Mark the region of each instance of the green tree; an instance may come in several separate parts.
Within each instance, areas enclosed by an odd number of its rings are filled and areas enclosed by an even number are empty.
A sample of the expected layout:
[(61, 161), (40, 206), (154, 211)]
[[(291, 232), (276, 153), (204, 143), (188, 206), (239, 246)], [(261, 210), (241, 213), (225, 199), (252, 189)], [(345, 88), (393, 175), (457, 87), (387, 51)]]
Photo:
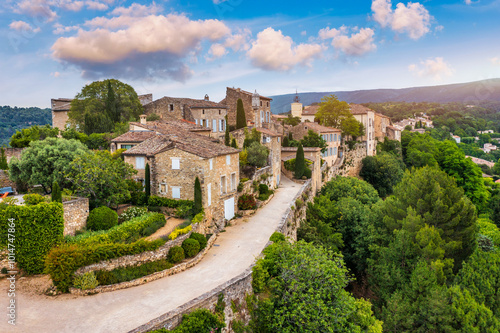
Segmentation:
[(269, 149), (258, 142), (252, 142), (250, 146), (246, 148), (247, 152), (247, 160), (248, 164), (258, 167), (262, 167), (266, 165), (267, 165), (267, 160), (269, 153)]
[(325, 152), (327, 148), (327, 144), (325, 140), (318, 134), (312, 130), (308, 130), (308, 134), (301, 139), (300, 142), (303, 147), (317, 147), (321, 148), (321, 152), (323, 153)]
[(290, 145), (289, 141), (288, 136), (286, 136), (283, 138), (282, 145), (284, 147), (289, 147)]
[(321, 101), (319, 109), (315, 116), (322, 125), (335, 128), (341, 129), (343, 135), (350, 135), (355, 137), (363, 135), (363, 129), (361, 125), (354, 117), (351, 113), (349, 104), (344, 101), (339, 101), (335, 95), (328, 96), (324, 96)]
[(284, 124), (288, 125), (295, 126), (301, 123), (301, 118), (299, 117), (294, 117), (290, 114), (288, 114), (287, 118), (283, 119), (282, 122)]
[(113, 159), (109, 151), (92, 151), (77, 157), (69, 164), (69, 170), (65, 173), (67, 178), (73, 186), (74, 191), (79, 195), (89, 198), (92, 206), (96, 207), (104, 205), (110, 207), (130, 199), (130, 194), (128, 188), (127, 179), (137, 172), (132, 166), (124, 162), (120, 159)]
[(21, 131), (17, 131), (11, 138), (10, 143), (9, 143), (11, 147), (20, 148), (24, 148), (29, 146), (30, 142), (35, 141), (39, 141), (49, 137), (56, 137), (59, 133), (59, 129), (53, 128), (48, 124), (44, 126), (38, 126), (36, 125), (29, 128), (22, 129)]
[(378, 191), (379, 195), (383, 198), (393, 193), (392, 192), (393, 187), (402, 179), (404, 172), (404, 165), (401, 160), (391, 153), (381, 152), (375, 156), (367, 156), (362, 161), (362, 167), (360, 175), (363, 179), (372, 185)]
[(274, 243), (264, 251), (265, 257), (258, 260), (253, 269), (253, 279), (254, 291), (264, 291), (255, 298), (257, 307), (253, 308), (253, 321), (252, 325), (255, 332), (361, 332), (362, 328), (369, 332), (382, 332), (382, 323), (373, 317), (370, 304), (366, 301), (358, 301), (344, 289), (350, 281), (341, 255), (332, 252), (305, 242), (300, 241), (293, 244), (286, 242)]
[[(81, 91), (75, 97), (72, 101), (70, 111), (68, 115), (70, 123), (80, 128), (84, 128), (86, 113), (89, 122), (90, 121), (94, 124), (87, 129), (94, 128), (102, 133), (105, 129), (109, 131), (113, 130), (113, 123), (120, 122), (126, 122), (132, 120), (137, 120), (143, 109), (136, 92), (131, 86), (114, 79), (93, 82), (83, 87)], [(95, 132), (84, 131), (88, 135)], [(114, 112), (114, 117), (110, 115)]]
[(237, 143), (235, 138), (232, 138), (231, 143), (231, 147), (238, 149)]
[(2, 147), (0, 149), (0, 170), (7, 170), (8, 168), (7, 158), (5, 153), (5, 149)]
[(344, 177), (338, 176), (331, 180), (324, 185), (321, 190), (321, 195), (325, 195), (332, 201), (337, 201), (345, 197), (349, 197), (357, 200), (364, 204), (369, 204), (369, 205), (377, 203), (380, 199), (376, 190), (369, 183), (354, 177)]
[(297, 179), (301, 179), (304, 174), (305, 170), (305, 164), (304, 151), (302, 145), (303, 144), (299, 144), (296, 154), (295, 163), (294, 177)]
[(236, 124), (236, 129), (245, 128), (247, 125), (246, 121), (246, 117), (242, 99), (238, 99), (237, 102)]
[(74, 140), (68, 140), (60, 138), (54, 138), (50, 137), (42, 141), (33, 141), (30, 146), (23, 151), (20, 159), (13, 158), (10, 162), (9, 167), (11, 180), (16, 182), (20, 181), (32, 186), (40, 184), (46, 193), (49, 194), (53, 183), (56, 182), (63, 187), (67, 187), (68, 182), (65, 175), (69, 169), (69, 165), (73, 159), (86, 153), (88, 150), (81, 142)]
[(62, 203), (62, 193), (57, 181), (53, 183), (52, 187), (51, 200), (54, 202), (58, 202)]
[(202, 211), (202, 196), (201, 185), (198, 177), (196, 177), (194, 187), (194, 216)]
[(226, 114), (225, 119), (225, 125), (226, 123), (225, 130), (225, 144), (226, 146), (230, 146), (230, 135), (228, 123), (227, 124), (228, 118)]
[(151, 185), (150, 172), (150, 168), (149, 163), (146, 163), (145, 170), (145, 189), (146, 201), (148, 201), (150, 196), (151, 196)]

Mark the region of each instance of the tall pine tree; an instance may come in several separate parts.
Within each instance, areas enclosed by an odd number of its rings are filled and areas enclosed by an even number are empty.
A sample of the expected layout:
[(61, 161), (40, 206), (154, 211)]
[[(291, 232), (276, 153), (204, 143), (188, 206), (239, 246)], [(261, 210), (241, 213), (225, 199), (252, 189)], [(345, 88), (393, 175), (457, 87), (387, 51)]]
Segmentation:
[(304, 151), (302, 145), (303, 144), (299, 144), (296, 155), (295, 164), (295, 178), (297, 179), (301, 179), (304, 174), (305, 170), (305, 164)]
[(236, 129), (238, 129), (243, 128), (247, 126), (246, 119), (246, 117), (243, 104), (242, 99), (238, 99), (237, 104), (236, 123)]
[(194, 213), (195, 215), (201, 212), (202, 210), (202, 198), (201, 185), (198, 177), (197, 176), (195, 180), (194, 191)]

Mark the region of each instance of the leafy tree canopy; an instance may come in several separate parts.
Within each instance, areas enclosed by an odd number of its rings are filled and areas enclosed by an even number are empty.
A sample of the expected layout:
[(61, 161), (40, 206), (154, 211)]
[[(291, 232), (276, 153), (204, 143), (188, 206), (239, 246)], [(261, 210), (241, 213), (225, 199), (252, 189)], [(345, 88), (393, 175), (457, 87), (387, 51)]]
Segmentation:
[(30, 142), (34, 141), (43, 140), (48, 137), (55, 137), (59, 134), (59, 130), (57, 128), (53, 128), (48, 124), (44, 126), (40, 126), (36, 125), (31, 127), (22, 129), (18, 131), (11, 137), (10, 144), (11, 147), (20, 148), (24, 148), (29, 146)]
[(316, 117), (322, 125), (335, 128), (341, 129), (343, 135), (350, 135), (354, 137), (362, 136), (364, 131), (363, 127), (354, 117), (351, 113), (349, 104), (344, 101), (339, 101), (335, 95), (330, 95), (322, 98), (318, 112), (316, 113)]
[(308, 130), (308, 134), (301, 139), (300, 142), (303, 147), (319, 147), (323, 153), (326, 151), (327, 145), (326, 141), (317, 133), (312, 130)]
[(337, 177), (326, 183), (321, 190), (321, 194), (327, 196), (332, 201), (337, 201), (341, 198), (346, 197), (354, 198), (364, 204), (373, 204), (380, 200), (377, 191), (373, 187), (373, 186), (364, 181), (354, 177), (343, 177), (337, 176)]
[(385, 197), (391, 194), (393, 187), (402, 179), (404, 172), (404, 164), (401, 159), (398, 159), (393, 153), (381, 152), (374, 156), (367, 156), (362, 161), (362, 168), (360, 174), (360, 176), (374, 187), (378, 192), (381, 197)]

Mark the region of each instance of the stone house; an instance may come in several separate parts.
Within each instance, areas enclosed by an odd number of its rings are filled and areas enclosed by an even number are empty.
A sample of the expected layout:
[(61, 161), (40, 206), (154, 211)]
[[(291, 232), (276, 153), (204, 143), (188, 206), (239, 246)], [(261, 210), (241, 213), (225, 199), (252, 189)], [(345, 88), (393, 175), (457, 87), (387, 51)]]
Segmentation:
[(211, 136), (218, 138), (224, 135), (226, 123), (225, 118), (227, 114), (227, 107), (223, 104), (210, 101), (208, 95), (205, 95), (205, 98), (201, 100), (187, 98), (163, 97), (144, 106), (144, 112), (146, 115), (155, 114), (159, 115), (162, 119), (169, 119), (186, 120), (211, 130)]
[[(167, 124), (163, 124), (162, 129), (169, 127), (168, 132), (155, 131), (153, 136), (123, 152), (125, 162), (131, 164), (139, 173), (134, 177), (139, 181), (143, 181), (145, 177), (145, 165), (149, 163), (151, 175), (151, 194), (174, 199), (194, 200), (194, 183), (197, 176), (200, 180), (202, 191), (202, 201), (207, 221), (219, 222), (223, 220), (233, 218), (236, 207), (237, 187), (239, 180), (239, 150), (224, 145), (216, 142), (210, 137), (186, 130), (180, 127)], [(143, 124), (131, 123), (134, 131), (151, 131)]]
[(69, 118), (68, 115), (71, 105), (71, 101), (74, 99), (66, 98), (60, 98), (56, 99), (51, 99), (52, 126), (54, 128), (58, 128), (63, 131), (67, 126), (67, 122)]
[[(281, 179), (281, 145), (282, 135), (276, 132), (271, 129), (261, 128), (256, 128), (257, 131), (261, 133), (261, 144), (265, 146), (269, 149), (269, 154), (268, 158), (267, 165), (271, 166), (272, 174), (272, 178), (268, 181), (272, 189), (273, 188), (277, 188), (279, 186)], [(238, 147), (243, 147), (245, 136), (245, 129), (239, 129), (234, 131), (229, 134), (235, 138), (237, 143)], [(251, 128), (246, 128), (247, 131), (251, 131)]]
[(271, 115), (272, 115), (270, 107), (271, 98), (259, 95), (257, 92), (251, 93), (238, 88), (231, 88), (227, 87), (226, 92), (226, 97), (219, 103), (227, 106), (228, 123), (235, 126), (236, 122), (237, 100), (241, 98), (243, 103), (247, 124), (248, 125), (256, 127), (262, 127), (267, 128), (271, 122)]
[(375, 113), (374, 118), (375, 138), (380, 142), (384, 141), (385, 137), (391, 140), (401, 141), (401, 131), (392, 124), (390, 117), (384, 115), (379, 113)]
[(321, 156), (329, 166), (333, 165), (342, 153), (341, 137), (341, 130), (333, 128), (320, 125), (314, 122), (303, 122), (291, 128), (290, 131), (292, 134), (294, 140), (300, 140), (307, 135), (309, 130), (311, 130), (318, 134), (326, 141), (327, 145), (326, 151), (323, 153), (321, 153)]
[[(313, 193), (320, 189), (322, 185), (321, 156), (321, 149), (318, 147), (303, 147), (304, 151), (304, 158), (314, 163), (309, 166), (312, 171), (311, 179)], [(293, 172), (285, 169), (284, 164), (285, 161), (296, 158), (297, 151), (298, 147), (281, 147), (281, 154), (282, 168), (283, 174), (287, 176), (291, 179), (293, 178)]]
[(362, 141), (366, 141), (367, 156), (372, 156), (376, 154), (376, 148), (375, 125), (375, 111), (366, 107), (362, 105), (356, 104), (350, 104), (351, 113), (357, 121), (363, 124), (365, 131), (365, 135), (359, 138)]

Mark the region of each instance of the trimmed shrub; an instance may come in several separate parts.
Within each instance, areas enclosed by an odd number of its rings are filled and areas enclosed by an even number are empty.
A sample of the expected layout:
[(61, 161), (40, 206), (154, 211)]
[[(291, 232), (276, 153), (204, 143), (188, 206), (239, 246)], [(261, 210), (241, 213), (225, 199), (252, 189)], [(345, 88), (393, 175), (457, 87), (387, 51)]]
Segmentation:
[(274, 232), (270, 238), (270, 241), (275, 242), (273, 243), (281, 242), (286, 240), (285, 236), (282, 233), (278, 232)]
[(199, 233), (193, 232), (190, 236), (190, 238), (197, 240), (200, 246), (200, 250), (204, 249), (207, 245), (207, 238), (203, 235)]
[(34, 193), (32, 194), (27, 194), (23, 196), (24, 204), (28, 206), (32, 205), (36, 205), (43, 202), (47, 202), (46, 201), (45, 197), (39, 194)]
[(66, 241), (69, 243), (76, 243), (82, 245), (122, 242), (129, 243), (138, 239), (138, 238), (148, 236), (152, 234), (157, 230), (165, 225), (166, 221), (163, 214), (155, 213), (147, 213), (143, 215), (130, 220), (105, 231), (87, 232), (78, 236), (68, 237)]
[(179, 236), (187, 233), (192, 230), (192, 225), (189, 225), (183, 228), (177, 228), (173, 231), (170, 234), (168, 238), (171, 240), (173, 240), (177, 238)]
[(185, 259), (185, 255), (184, 250), (182, 247), (178, 246), (172, 246), (174, 247), (170, 248), (167, 256), (167, 260), (172, 263), (175, 264), (180, 262)]
[(268, 193), (269, 189), (269, 187), (265, 184), (259, 184), (259, 193), (264, 194)]
[(61, 190), (57, 181), (55, 181), (52, 186), (51, 199), (53, 201), (62, 203), (62, 194)]
[(165, 259), (149, 262), (138, 265), (117, 268), (113, 270), (109, 271), (101, 270), (95, 272), (99, 285), (109, 285), (124, 282), (131, 281), (148, 275), (168, 269), (173, 267), (173, 264), (169, 262)]
[(80, 289), (85, 290), (96, 288), (99, 284), (94, 273), (95, 272), (88, 272), (81, 275), (76, 276), (74, 279), (74, 283), (73, 283), (75, 287)]
[(176, 208), (180, 206), (186, 205), (190, 206), (190, 209), (192, 209), (194, 202), (190, 200), (179, 200), (167, 198), (156, 196), (151, 196), (147, 202), (147, 205), (150, 206), (165, 207), (172, 208)]
[(166, 242), (162, 238), (151, 242), (142, 240), (129, 244), (92, 244), (88, 245), (66, 244), (60, 246), (52, 249), (47, 256), (45, 263), (45, 273), (49, 274), (54, 284), (60, 291), (67, 292), (69, 287), (73, 284), (74, 273), (78, 268), (102, 261), (116, 258), (127, 255), (132, 255), (148, 251), (152, 251), (156, 250)]
[(117, 213), (108, 207), (102, 206), (92, 210), (89, 215), (87, 222), (87, 229), (96, 231), (103, 230), (107, 230), (117, 225), (118, 221), (118, 217)]
[(119, 216), (119, 223), (123, 223), (124, 222), (143, 215), (147, 213), (148, 209), (144, 207), (130, 207), (125, 211), (121, 214)]
[(238, 198), (238, 208), (241, 210), (247, 210), (256, 209), (256, 201), (254, 196), (250, 194), (244, 194)]
[(188, 314), (183, 315), (181, 324), (175, 328), (172, 332), (175, 333), (191, 333), (195, 332), (200, 333), (220, 333), (222, 329), (226, 326), (224, 320), (206, 309), (198, 309)]
[(200, 244), (196, 239), (188, 238), (187, 239), (183, 241), (182, 246), (183, 249), (186, 257), (194, 257), (200, 250)]
[(2, 211), (2, 215), (0, 229), (1, 244), (7, 244), (8, 239), (7, 235), (11, 233), (15, 233), (15, 238), (11, 239), (16, 252), (16, 261), (20, 268), (24, 270), (29, 274), (39, 274), (43, 272), (45, 258), (51, 249), (59, 244), (63, 241), (64, 224), (62, 203), (54, 202), (52, 203), (42, 203), (31, 206), (26, 206), (8, 205)]

